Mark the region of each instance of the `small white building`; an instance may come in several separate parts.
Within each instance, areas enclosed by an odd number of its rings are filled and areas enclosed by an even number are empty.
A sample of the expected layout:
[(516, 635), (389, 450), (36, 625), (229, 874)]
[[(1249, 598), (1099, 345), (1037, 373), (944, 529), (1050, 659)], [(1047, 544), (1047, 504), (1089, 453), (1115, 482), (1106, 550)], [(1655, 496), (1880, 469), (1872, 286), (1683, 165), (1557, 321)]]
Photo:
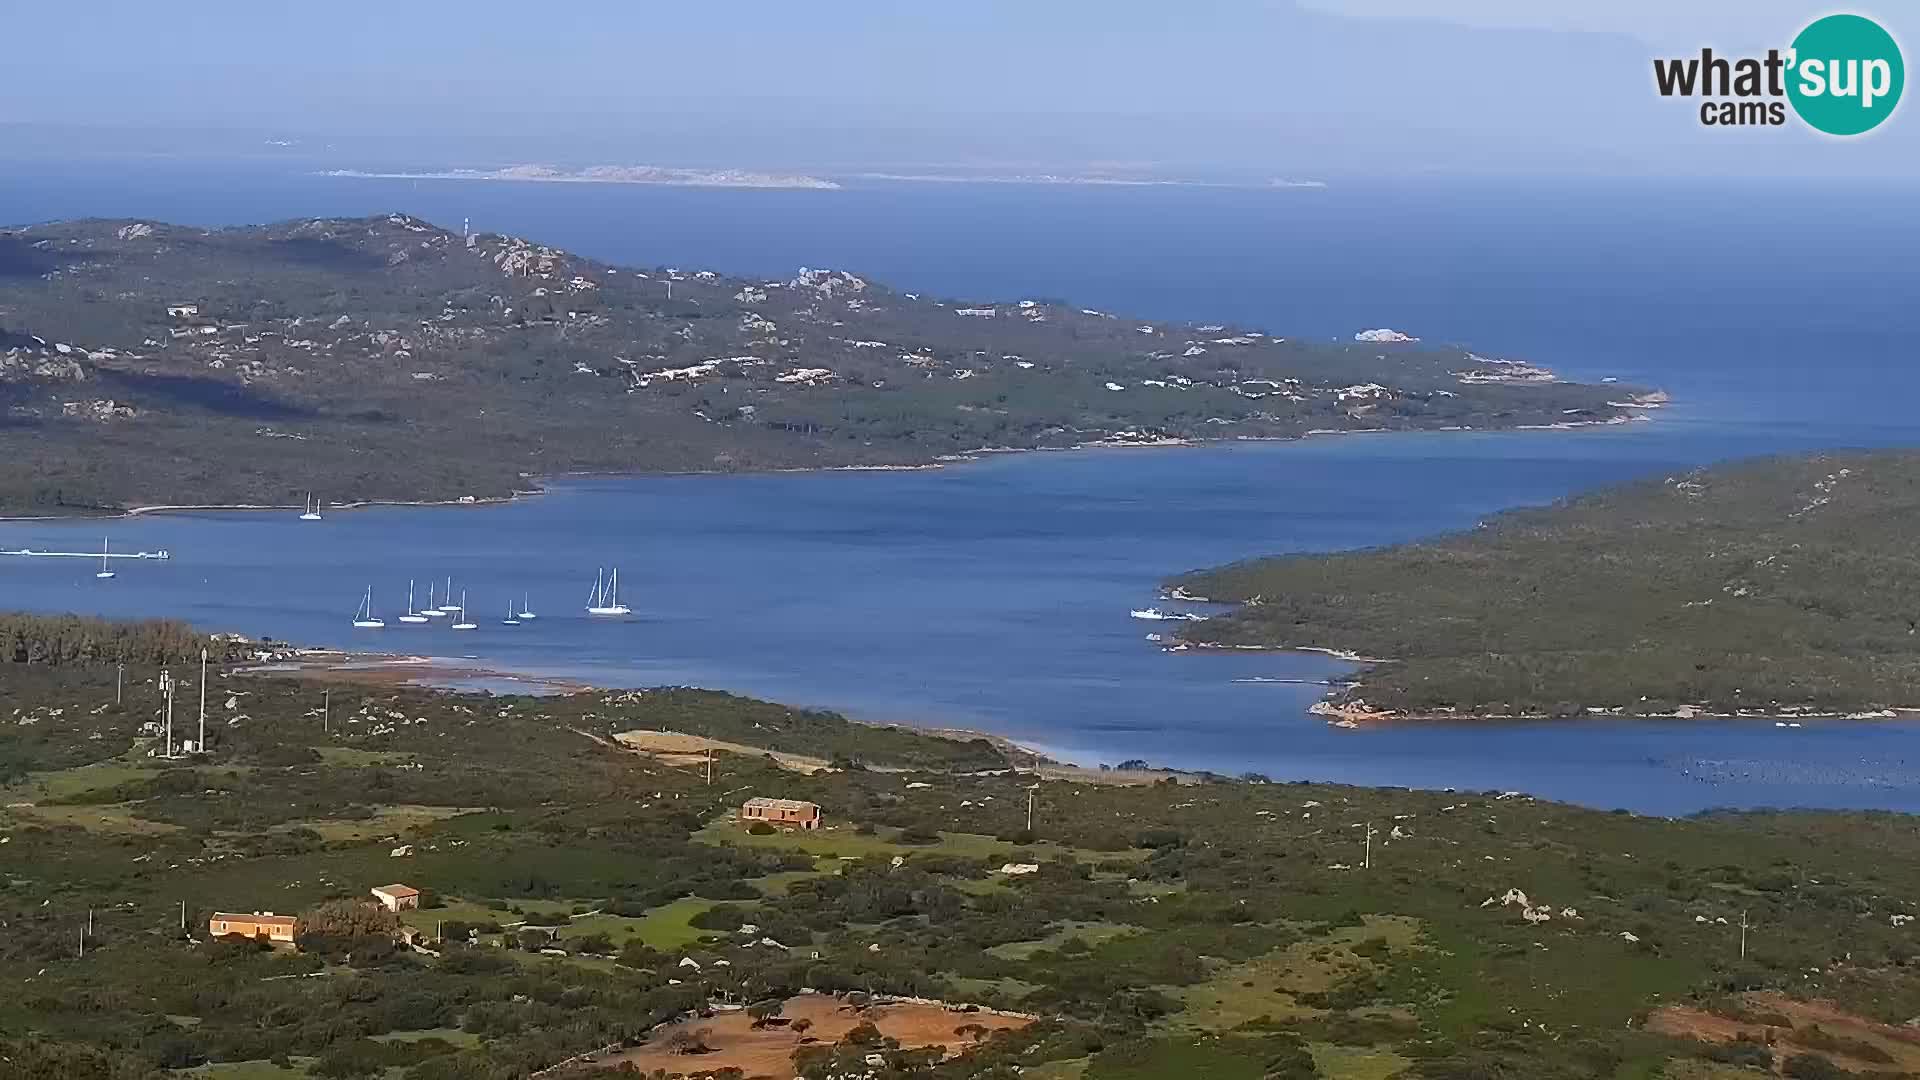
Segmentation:
[(371, 895), (388, 910), (397, 913), (401, 911), (418, 909), (420, 905), (420, 891), (402, 883), (371, 888)]

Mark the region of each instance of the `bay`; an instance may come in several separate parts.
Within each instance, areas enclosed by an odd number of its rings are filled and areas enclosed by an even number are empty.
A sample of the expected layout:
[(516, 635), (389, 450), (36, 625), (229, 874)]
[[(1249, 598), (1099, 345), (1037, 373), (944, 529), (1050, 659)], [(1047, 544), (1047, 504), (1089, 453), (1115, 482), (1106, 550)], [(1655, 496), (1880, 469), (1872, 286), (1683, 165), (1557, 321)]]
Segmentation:
[[(1341, 678), (1350, 668), (1310, 654), (1164, 654), (1143, 639), (1157, 625), (1127, 617), (1173, 572), (1266, 553), (1361, 548), (1467, 527), (1506, 506), (1541, 503), (1600, 484), (1756, 453), (1913, 442), (1915, 242), (1913, 213), (1792, 187), (1589, 189), (1400, 184), (1311, 192), (1110, 191), (874, 185), (837, 192), (746, 192), (344, 180), (266, 169), (169, 166), (134, 182), (74, 165), (0, 178), (0, 221), (99, 213), (214, 223), (393, 209), (513, 231), (621, 261), (787, 274), (800, 264), (846, 266), (907, 287), (963, 297), (1059, 296), (1102, 309), (1337, 337), (1377, 324), (1547, 363), (1573, 375), (1662, 385), (1678, 399), (1651, 423), (1575, 431), (1355, 436), (1276, 444), (1012, 455), (935, 471), (558, 480), (542, 497), (486, 508), (370, 508), (303, 524), (290, 513), (179, 513), (103, 522), (0, 522), (0, 548), (170, 549), (168, 563), (127, 564), (108, 582), (81, 561), (0, 559), (0, 606), (189, 618), (204, 627), (316, 644), (464, 657), (489, 666), (613, 685), (694, 684), (841, 710), (860, 718), (990, 730), (1088, 764), (1137, 758), (1180, 767), (1370, 784), (1517, 790), (1604, 807), (1677, 814), (1720, 805), (1920, 809), (1920, 727), (1906, 722), (1593, 722), (1332, 729), (1304, 711), (1325, 687), (1272, 680)], [(450, 577), (468, 592), (479, 631), (397, 625), (407, 582)], [(582, 610), (597, 567), (619, 565), (632, 621), (591, 621)], [(359, 633), (347, 621), (369, 585), (390, 627)], [(542, 617), (518, 628), (497, 621), (525, 593)]]

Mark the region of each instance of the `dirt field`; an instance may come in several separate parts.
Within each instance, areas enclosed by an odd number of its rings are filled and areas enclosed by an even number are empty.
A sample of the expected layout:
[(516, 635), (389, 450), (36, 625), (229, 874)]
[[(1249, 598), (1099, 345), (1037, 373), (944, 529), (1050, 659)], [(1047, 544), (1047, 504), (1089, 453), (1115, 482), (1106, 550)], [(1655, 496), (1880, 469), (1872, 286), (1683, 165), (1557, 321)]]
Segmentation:
[[(600, 1059), (604, 1067), (631, 1061), (644, 1073), (662, 1069), (675, 1074), (738, 1067), (749, 1077), (787, 1078), (793, 1076), (792, 1053), (806, 1043), (787, 1026), (773, 1026), (755, 1032), (745, 1012), (731, 1012), (665, 1026), (653, 1032), (647, 1045)], [(941, 1044), (954, 1053), (969, 1041), (953, 1032), (958, 1025), (977, 1024), (992, 1031), (1025, 1027), (1031, 1020), (987, 1011), (963, 1013), (932, 1005), (902, 1003), (856, 1009), (829, 995), (804, 995), (788, 1000), (781, 1015), (790, 1021), (804, 1018), (813, 1024), (804, 1036), (807, 1042), (834, 1043), (864, 1020), (909, 1049)], [(667, 1042), (677, 1030), (705, 1030), (704, 1042), (715, 1052), (689, 1055), (669, 1051)]]
[(652, 755), (665, 764), (676, 766), (705, 766), (707, 750), (757, 757), (770, 756), (784, 769), (809, 774), (829, 768), (828, 760), (809, 756), (768, 751), (747, 745), (681, 733), (637, 730), (618, 734), (614, 737), (620, 744), (632, 750)]
[[(1751, 1017), (1785, 1018), (1792, 1026), (1773, 1025), (1754, 1018), (1738, 1019), (1687, 1007), (1673, 1006), (1657, 1009), (1649, 1016), (1646, 1029), (1658, 1033), (1721, 1043), (1743, 1038), (1771, 1045), (1777, 1062), (1800, 1053), (1819, 1053), (1842, 1067), (1858, 1071), (1920, 1069), (1920, 1031), (1876, 1022), (1843, 1011), (1827, 1003), (1796, 1001), (1775, 993), (1753, 993), (1742, 999)], [(1866, 1059), (1830, 1043), (1831, 1039), (1881, 1050), (1891, 1061)]]

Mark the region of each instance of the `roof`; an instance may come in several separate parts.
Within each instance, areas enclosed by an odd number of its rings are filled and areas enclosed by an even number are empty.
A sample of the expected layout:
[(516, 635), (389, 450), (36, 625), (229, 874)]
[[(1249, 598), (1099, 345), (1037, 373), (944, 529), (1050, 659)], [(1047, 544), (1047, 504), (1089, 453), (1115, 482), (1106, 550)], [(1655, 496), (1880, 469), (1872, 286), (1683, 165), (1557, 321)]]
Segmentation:
[(406, 885), (397, 883), (389, 885), (376, 887), (371, 891), (399, 898), (414, 897), (420, 895), (418, 890)]
[(747, 801), (744, 805), (758, 808), (788, 810), (818, 810), (817, 804), (809, 801), (764, 797), (755, 797)]
[(270, 925), (290, 927), (297, 923), (297, 917), (288, 915), (277, 915), (270, 913), (238, 913), (216, 912), (211, 915), (211, 920), (235, 922), (249, 922), (259, 925)]

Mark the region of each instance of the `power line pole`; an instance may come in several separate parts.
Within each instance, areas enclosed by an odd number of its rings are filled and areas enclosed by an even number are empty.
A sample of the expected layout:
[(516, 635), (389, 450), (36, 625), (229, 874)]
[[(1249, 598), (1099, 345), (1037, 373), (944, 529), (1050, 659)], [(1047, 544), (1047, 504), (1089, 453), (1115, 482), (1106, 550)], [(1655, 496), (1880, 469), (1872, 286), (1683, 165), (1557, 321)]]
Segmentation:
[(124, 662), (116, 662), (116, 706), (123, 705)]
[(1029, 789), (1029, 795), (1027, 809), (1027, 820), (1026, 831), (1030, 833), (1034, 830), (1034, 811), (1038, 784)]
[(1745, 960), (1747, 956), (1747, 936), (1749, 925), (1747, 912), (1744, 908), (1741, 914), (1740, 932), (1740, 959)]
[(1371, 869), (1371, 841), (1374, 834), (1374, 827), (1370, 821), (1366, 823), (1365, 832), (1365, 852), (1364, 856), (1363, 869)]
[(330, 690), (323, 690), (323, 733), (330, 735)]
[(165, 756), (170, 759), (173, 757), (173, 703), (174, 699), (173, 682), (169, 671), (163, 669), (160, 679), (161, 689), (165, 696)]
[(713, 749), (708, 747), (706, 757), (706, 781), (708, 785), (712, 784), (714, 779), (713, 764), (714, 766)]
[(206, 714), (206, 690), (208, 663), (208, 650), (203, 647), (202, 656), (199, 709), (199, 740), (196, 744), (198, 752), (202, 754), (206, 753), (206, 738), (205, 734)]

